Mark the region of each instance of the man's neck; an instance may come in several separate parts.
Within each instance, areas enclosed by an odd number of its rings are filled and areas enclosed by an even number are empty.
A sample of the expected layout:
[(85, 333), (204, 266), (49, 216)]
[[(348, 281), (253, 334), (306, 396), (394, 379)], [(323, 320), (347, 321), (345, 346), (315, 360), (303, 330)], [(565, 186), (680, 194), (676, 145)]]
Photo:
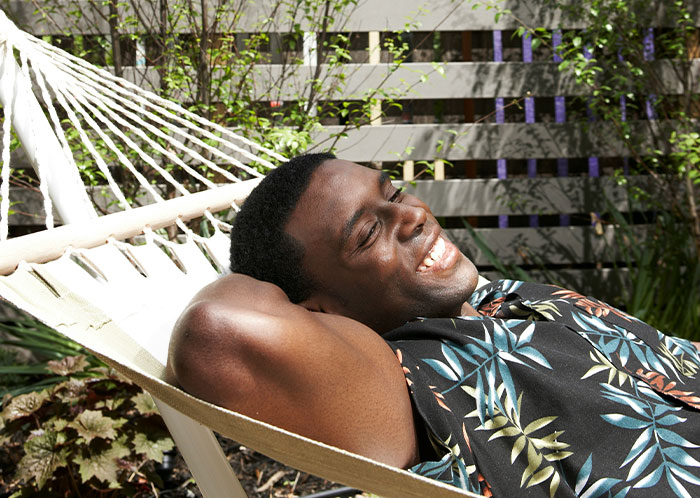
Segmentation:
[(464, 302), (461, 308), (461, 313), (460, 311), (461, 316), (480, 316), (480, 315), (468, 302)]

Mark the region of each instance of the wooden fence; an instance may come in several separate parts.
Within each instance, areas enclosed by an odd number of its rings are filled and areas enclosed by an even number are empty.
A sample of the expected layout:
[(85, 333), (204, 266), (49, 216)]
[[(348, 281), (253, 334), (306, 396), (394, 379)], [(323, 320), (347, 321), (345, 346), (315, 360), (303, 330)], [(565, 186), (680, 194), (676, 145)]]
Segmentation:
[[(422, 175), (412, 186), (445, 223), (454, 239), (487, 273), (492, 263), (473, 241), (462, 220), (468, 220), (502, 262), (524, 265), (543, 278), (552, 278), (582, 292), (613, 298), (619, 291), (621, 281), (612, 279), (613, 269), (625, 259), (617, 248), (614, 225), (602, 223), (599, 216), (611, 203), (623, 212), (645, 208), (630, 201), (626, 188), (618, 186), (611, 175), (630, 161), (609, 123), (594, 123), (586, 118), (585, 109), (572, 98), (587, 95), (571, 74), (559, 71), (556, 53), (550, 48), (532, 46), (530, 38), (512, 36), (519, 25), (540, 26), (552, 31), (554, 44), (562, 30), (586, 29), (581, 19), (570, 19), (546, 2), (506, 0), (496, 4), (513, 12), (495, 19), (495, 11), (454, 0), (388, 2), (383, 0), (359, 0), (347, 14), (346, 21), (334, 29), (353, 34), (352, 61), (347, 67), (348, 78), (339, 98), (350, 100), (387, 77), (386, 86), (411, 90), (401, 101), (401, 111), (374, 106), (371, 125), (352, 130), (335, 144), (335, 152), (342, 158), (362, 163), (378, 163), (410, 181), (426, 161), (434, 165), (434, 180)], [(70, 23), (60, 15), (53, 15), (50, 23), (36, 13), (33, 2), (5, 2), (5, 11), (34, 34), (57, 35)], [(402, 39), (416, 48), (412, 59), (393, 72), (388, 53), (379, 44), (385, 32), (403, 31), (410, 22), (413, 28)], [(268, 0), (248, 4), (237, 26), (243, 33), (259, 29), (260, 20), (270, 16)], [(646, 114), (630, 120), (634, 133), (656, 147), (654, 137), (663, 136), (664, 124)], [(124, 67), (124, 76), (140, 83), (157, 82), (157, 69), (138, 61), (138, 54), (131, 57), (133, 66)], [(107, 6), (79, 23), (82, 34), (110, 34)], [(666, 2), (660, 4), (645, 36), (652, 60), (655, 37), (667, 27)], [(292, 98), (318, 64), (311, 55), (289, 92), (280, 88), (280, 100)], [(313, 139), (323, 145), (345, 128), (331, 119)], [(260, 67), (257, 78), (274, 78), (283, 67), (281, 59)], [(670, 60), (654, 60), (663, 78), (673, 81), (673, 66)], [(692, 60), (693, 93), (700, 93), (700, 59)], [(696, 26), (700, 25), (700, 0), (691, 0), (689, 10)], [(281, 32), (288, 29), (292, 20), (278, 19)], [(305, 37), (304, 51), (314, 46), (313, 36)], [(682, 87), (669, 85), (669, 94), (683, 92)], [(634, 176), (628, 181), (644, 184), (648, 179)], [(432, 49), (439, 38), (441, 55)], [(440, 55), (440, 70), (432, 63)]]

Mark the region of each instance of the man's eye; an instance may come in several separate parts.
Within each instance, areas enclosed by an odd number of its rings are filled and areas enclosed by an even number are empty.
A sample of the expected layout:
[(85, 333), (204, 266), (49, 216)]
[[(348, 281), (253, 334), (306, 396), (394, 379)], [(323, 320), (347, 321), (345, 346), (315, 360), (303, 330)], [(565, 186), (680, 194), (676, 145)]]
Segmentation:
[(360, 245), (360, 247), (362, 247), (366, 245), (370, 240), (376, 229), (377, 229), (378, 223), (374, 223), (362, 241)]
[(396, 190), (389, 199), (388, 201), (391, 203), (395, 202), (399, 200), (403, 190), (400, 188)]

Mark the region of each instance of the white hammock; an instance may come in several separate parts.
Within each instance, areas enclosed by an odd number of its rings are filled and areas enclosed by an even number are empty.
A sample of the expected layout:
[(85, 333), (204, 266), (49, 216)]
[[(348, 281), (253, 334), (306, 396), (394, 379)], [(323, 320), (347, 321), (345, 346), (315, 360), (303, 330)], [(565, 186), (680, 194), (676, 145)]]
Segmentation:
[[(4, 108), (0, 217), (0, 296), (91, 350), (114, 368), (152, 394), (171, 433), (205, 497), (245, 496), (210, 429), (300, 470), (386, 497), (473, 496), (457, 489), (288, 432), (194, 398), (166, 381), (165, 374), (167, 347), (172, 324), (193, 294), (228, 267), (228, 239), (221, 224), (211, 213), (235, 207), (260, 180), (240, 181), (229, 169), (251, 177), (261, 176), (250, 164), (272, 166), (267, 159), (283, 160), (281, 156), (202, 118), (18, 30), (0, 10), (0, 101)], [(41, 180), (47, 231), (7, 240), (8, 224), (10, 161), (9, 142), (11, 124)], [(78, 174), (73, 153), (58, 116), (65, 115), (105, 177), (121, 212), (98, 217)], [(152, 204), (133, 209), (111, 175), (108, 159), (94, 146), (95, 139), (138, 181)], [(180, 195), (167, 201), (140, 170), (147, 165)], [(214, 227), (214, 236), (206, 238), (192, 232), (183, 221), (205, 215)], [(157, 229), (175, 224), (180, 228), (184, 241), (176, 244), (156, 234)], [(220, 188), (203, 174), (203, 166), (232, 182)], [(169, 169), (174, 170), (202, 192), (190, 193)], [(52, 207), (56, 208), (65, 226), (53, 228)], [(133, 245), (122, 241), (144, 233), (145, 244)], [(123, 151), (129, 149), (138, 160), (138, 168)]]

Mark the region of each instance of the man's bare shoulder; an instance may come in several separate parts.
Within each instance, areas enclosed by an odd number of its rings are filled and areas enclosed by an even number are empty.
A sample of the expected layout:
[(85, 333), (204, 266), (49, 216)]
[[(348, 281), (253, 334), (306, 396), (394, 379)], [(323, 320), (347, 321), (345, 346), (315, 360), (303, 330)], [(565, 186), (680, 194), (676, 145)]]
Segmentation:
[(411, 408), (401, 367), (390, 348), (374, 331), (349, 318), (312, 312), (290, 302), (280, 288), (239, 275), (230, 275), (208, 286), (197, 294), (177, 322), (170, 345), (169, 367), (180, 385), (195, 396), (298, 433), (396, 465), (408, 465), (415, 457), (415, 437)]
[(232, 374), (242, 365), (241, 358), (248, 358), (257, 351), (262, 354), (273, 345), (280, 335), (294, 332), (304, 328), (310, 318), (308, 311), (291, 303), (282, 290), (271, 284), (258, 281), (244, 275), (233, 274), (225, 276), (206, 286), (195, 295), (176, 322), (171, 338), (169, 352), (169, 367), (177, 380), (186, 390), (220, 404), (225, 401), (211, 384), (211, 377), (215, 374)]

